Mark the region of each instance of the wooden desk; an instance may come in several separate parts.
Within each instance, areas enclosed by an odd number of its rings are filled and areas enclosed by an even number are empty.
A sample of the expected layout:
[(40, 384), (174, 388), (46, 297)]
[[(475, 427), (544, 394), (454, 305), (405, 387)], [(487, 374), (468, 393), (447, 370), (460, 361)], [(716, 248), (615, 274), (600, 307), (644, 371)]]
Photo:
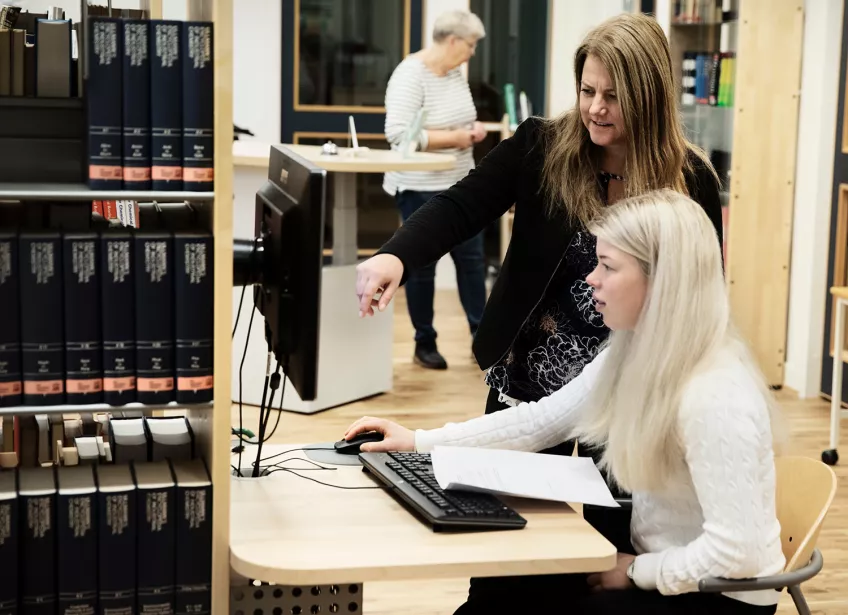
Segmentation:
[[(260, 479), (234, 478), (231, 485), (230, 553), (232, 570), (247, 578), (287, 585), (347, 584), (374, 581), (603, 571), (615, 566), (616, 549), (573, 510), (565, 504), (503, 498), (529, 521), (524, 529), (487, 532), (435, 533), (382, 489), (346, 490), (323, 486), (284, 471)], [(337, 485), (369, 486), (378, 484), (357, 466), (337, 466), (337, 470), (301, 472), (312, 478)], [(263, 457), (302, 445), (263, 446)], [(247, 466), (255, 455), (241, 460)], [(306, 467), (305, 462), (292, 462), (299, 467)], [(302, 452), (290, 456), (305, 457)]]
[[(333, 265), (352, 265), (358, 262), (357, 243), (357, 206), (356, 173), (383, 173), (391, 171), (437, 171), (451, 169), (457, 160), (453, 155), (427, 152), (415, 152), (404, 158), (398, 151), (373, 149), (359, 152), (354, 156), (350, 148), (339, 147), (337, 155), (322, 155), (320, 146), (295, 144), (279, 144), (318, 166), (332, 173), (333, 189)], [(236, 167), (241, 166), (267, 168), (271, 144), (248, 140), (233, 142), (233, 160)]]

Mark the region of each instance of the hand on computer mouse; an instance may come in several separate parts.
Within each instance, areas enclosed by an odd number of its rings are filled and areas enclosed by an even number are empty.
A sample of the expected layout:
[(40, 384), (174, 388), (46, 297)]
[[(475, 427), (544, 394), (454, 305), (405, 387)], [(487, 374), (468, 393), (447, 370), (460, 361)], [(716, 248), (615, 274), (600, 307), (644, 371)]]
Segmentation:
[(344, 439), (348, 440), (363, 432), (375, 431), (384, 434), (384, 439), (379, 442), (371, 442), (362, 444), (360, 448), (361, 452), (413, 451), (415, 450), (415, 436), (413, 431), (391, 421), (372, 417), (362, 417), (353, 423), (344, 434)]

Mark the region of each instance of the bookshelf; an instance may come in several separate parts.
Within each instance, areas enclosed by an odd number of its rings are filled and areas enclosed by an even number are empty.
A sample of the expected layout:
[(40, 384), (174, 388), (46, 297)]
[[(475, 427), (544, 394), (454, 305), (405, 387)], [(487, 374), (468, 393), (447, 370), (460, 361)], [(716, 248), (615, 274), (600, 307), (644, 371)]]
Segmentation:
[[(726, 271), (733, 316), (740, 330), (750, 344), (770, 385), (782, 386), (787, 333), (789, 280), (797, 132), (804, 16), (802, 0), (775, 2), (767, 0), (683, 0), (669, 3), (668, 34), (683, 120), (690, 138), (710, 152), (722, 180), (722, 201), (725, 217), (724, 240)], [(719, 99), (710, 104), (709, 72), (705, 73), (707, 103), (690, 100), (685, 102), (684, 53), (727, 54), (733, 58), (729, 98), (723, 97), (720, 84), (713, 90)]]
[[(198, 203), (206, 215), (197, 218), (213, 234), (214, 296), (214, 401), (210, 403), (184, 404), (129, 404), (118, 407), (101, 404), (46, 406), (21, 406), (0, 408), (0, 416), (136, 410), (143, 410), (145, 414), (160, 414), (164, 411), (184, 411), (189, 418), (195, 438), (197, 454), (206, 460), (212, 483), (213, 546), (212, 565), (212, 613), (229, 612), (229, 539), (231, 396), (230, 392), (232, 308), (233, 174), (232, 153), (233, 131), (233, 31), (233, 0), (186, 0), (183, 20), (200, 20), (213, 22), (214, 102), (214, 190), (209, 192), (106, 190), (92, 190), (84, 183), (0, 182), (0, 201), (48, 201), (55, 204), (100, 200), (127, 200), (162, 203)], [(33, 108), (59, 108), (82, 109), (81, 101), (72, 99), (52, 100), (27, 99)], [(142, 3), (150, 19), (163, 19), (163, 0), (150, 0)], [(4, 100), (0, 106), (0, 114), (19, 105), (21, 98), (16, 104)], [(28, 135), (12, 135), (25, 141)], [(93, 1), (89, 4), (107, 4)]]
[(179, 203), (187, 201), (191, 202), (214, 201), (216, 192), (190, 192), (174, 191), (92, 190), (86, 184), (66, 183), (20, 183), (0, 182), (0, 200), (54, 201), (132, 200), (143, 202)]
[[(142, 411), (146, 413), (151, 413), (159, 411), (181, 411), (187, 408), (186, 404), (180, 404), (174, 402), (163, 404), (148, 404), (132, 403), (117, 407), (103, 403), (93, 404), (67, 404), (48, 406), (22, 406), (0, 407), (0, 416), (7, 415), (13, 415), (18, 416), (40, 414), (64, 414), (87, 413), (99, 413), (117, 411)], [(213, 409), (214, 403), (198, 403), (191, 406), (194, 411)]]

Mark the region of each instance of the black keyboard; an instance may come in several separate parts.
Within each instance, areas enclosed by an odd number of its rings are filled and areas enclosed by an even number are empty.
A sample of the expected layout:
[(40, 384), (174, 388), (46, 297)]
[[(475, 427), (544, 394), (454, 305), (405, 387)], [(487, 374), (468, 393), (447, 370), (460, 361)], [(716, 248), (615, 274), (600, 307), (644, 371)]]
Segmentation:
[(444, 491), (436, 481), (429, 453), (360, 453), (359, 457), (365, 471), (369, 472), (389, 488), (390, 492), (413, 512), (431, 526), (434, 531), (450, 529), (469, 530), (519, 529), (525, 527), (526, 520), (491, 494), (454, 490)]

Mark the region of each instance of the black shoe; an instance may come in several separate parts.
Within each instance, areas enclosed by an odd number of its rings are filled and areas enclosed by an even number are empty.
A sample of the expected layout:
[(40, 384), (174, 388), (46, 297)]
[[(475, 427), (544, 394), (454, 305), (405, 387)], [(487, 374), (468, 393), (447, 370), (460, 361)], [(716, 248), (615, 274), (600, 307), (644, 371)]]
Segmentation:
[(416, 344), (414, 359), (415, 363), (425, 368), (443, 370), (447, 369), (447, 364), (445, 359), (438, 351), (435, 344)]

